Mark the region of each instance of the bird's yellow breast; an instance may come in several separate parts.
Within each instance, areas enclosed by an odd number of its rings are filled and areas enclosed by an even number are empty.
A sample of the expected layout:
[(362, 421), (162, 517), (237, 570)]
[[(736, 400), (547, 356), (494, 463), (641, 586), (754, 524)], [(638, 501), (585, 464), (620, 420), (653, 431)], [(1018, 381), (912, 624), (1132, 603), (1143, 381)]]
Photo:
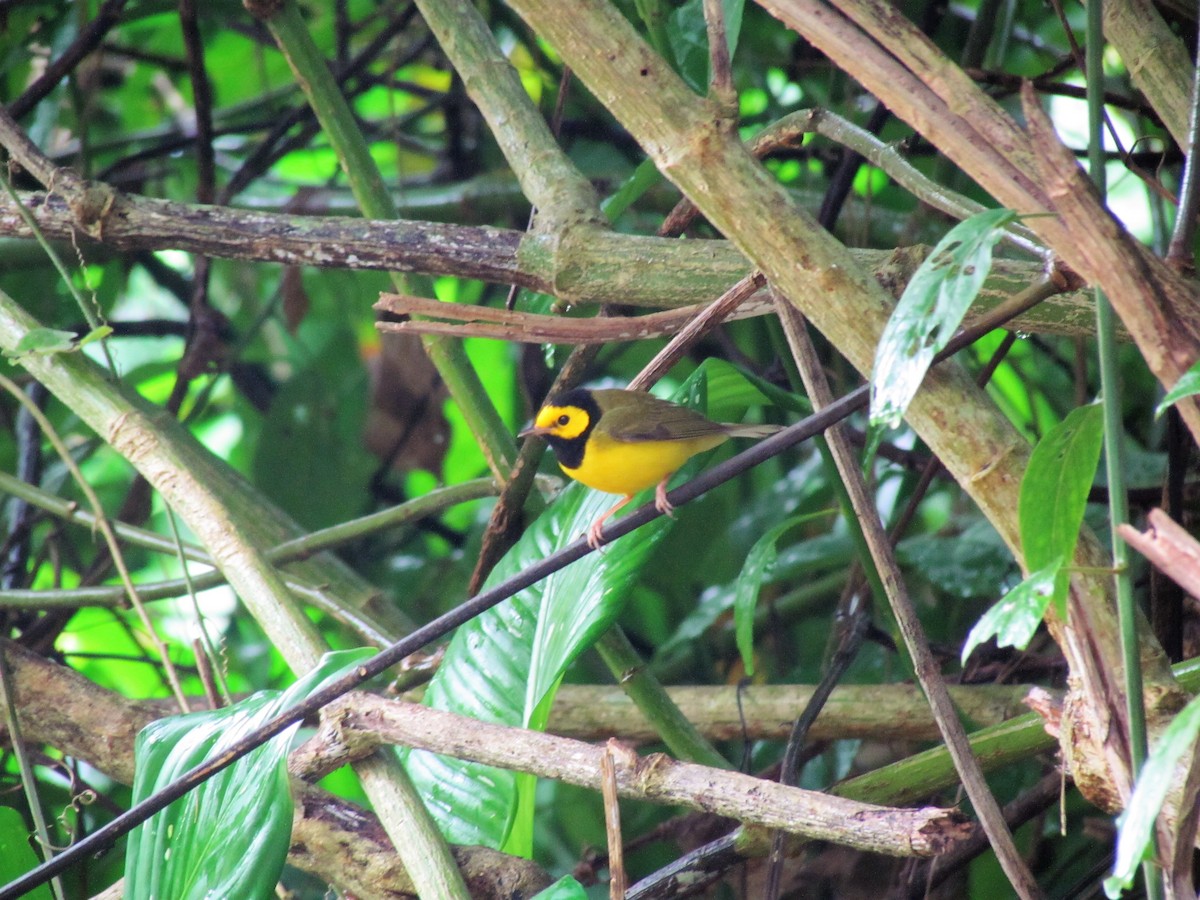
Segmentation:
[(693, 455), (717, 446), (727, 440), (727, 435), (721, 433), (680, 440), (618, 441), (596, 429), (588, 439), (581, 463), (576, 469), (559, 464), (567, 475), (594, 489), (615, 494), (630, 495), (657, 484), (676, 470)]

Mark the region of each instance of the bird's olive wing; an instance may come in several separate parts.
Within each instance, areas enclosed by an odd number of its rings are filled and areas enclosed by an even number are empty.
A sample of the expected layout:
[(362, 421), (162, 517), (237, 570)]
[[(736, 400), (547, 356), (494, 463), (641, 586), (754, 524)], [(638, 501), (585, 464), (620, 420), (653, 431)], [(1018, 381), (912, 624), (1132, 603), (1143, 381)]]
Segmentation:
[(624, 405), (604, 411), (599, 427), (616, 440), (635, 442), (661, 440), (683, 440), (722, 433), (727, 429), (723, 425), (715, 423), (693, 410), (648, 396), (640, 399), (636, 404)]

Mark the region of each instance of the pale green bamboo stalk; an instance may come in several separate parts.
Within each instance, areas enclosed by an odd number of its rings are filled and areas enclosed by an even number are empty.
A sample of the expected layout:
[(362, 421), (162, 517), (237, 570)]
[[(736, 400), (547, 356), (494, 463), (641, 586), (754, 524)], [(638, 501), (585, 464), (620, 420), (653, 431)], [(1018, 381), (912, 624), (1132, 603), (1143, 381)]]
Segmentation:
[[(1137, 614), (1132, 593), (1128, 546), (1119, 533), (1118, 524), (1129, 521), (1128, 503), (1122, 458), (1123, 426), (1121, 415), (1120, 379), (1117, 360), (1113, 309), (1103, 291), (1097, 286), (1095, 293), (1098, 356), (1104, 426), (1104, 453), (1108, 487), (1112, 561), (1124, 679), (1131, 779), (1136, 779), (1144, 766), (1148, 751), (1143, 679), (1137, 632)], [(1088, 0), (1086, 25), (1087, 33), (1085, 65), (1089, 127), (1088, 157), (1090, 173), (1102, 200), (1106, 197), (1106, 165), (1104, 151), (1104, 82), (1103, 55), (1105, 45), (1102, 26), (1103, 0)], [(1152, 900), (1163, 897), (1162, 870), (1150, 859), (1141, 865), (1147, 896)]]

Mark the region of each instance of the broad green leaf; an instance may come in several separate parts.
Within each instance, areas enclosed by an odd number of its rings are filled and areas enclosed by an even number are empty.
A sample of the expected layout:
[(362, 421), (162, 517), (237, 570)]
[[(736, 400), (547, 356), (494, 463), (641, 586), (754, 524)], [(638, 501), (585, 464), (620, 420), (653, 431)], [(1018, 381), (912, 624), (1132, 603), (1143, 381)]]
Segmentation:
[(1159, 417), (1172, 405), (1182, 399), (1200, 393), (1200, 361), (1197, 361), (1185, 372), (1157, 406), (1155, 410), (1155, 418)]
[[(285, 759), (295, 725), (218, 774), (135, 829), (130, 836), (127, 850), (125, 897), (129, 900), (164, 898), (187, 900), (213, 897), (272, 898), (291, 841), (292, 805)], [(164, 718), (151, 723), (139, 733), (135, 747), (136, 768), (133, 801), (140, 802), (193, 767), (221, 753), (228, 746), (370, 656), (374, 651), (362, 649), (325, 654), (319, 666), (284, 691), (261, 691), (229, 708)]]
[(588, 896), (587, 891), (573, 876), (567, 875), (534, 896), (533, 900), (587, 900)]
[(1015, 220), (1016, 214), (1006, 208), (980, 212), (951, 229), (913, 275), (883, 331), (876, 352), (871, 381), (870, 423), (873, 429), (898, 425), (934, 358), (949, 342), (990, 272), (993, 247), (1002, 236), (1004, 226)]
[(1155, 821), (1173, 781), (1178, 764), (1183, 754), (1192, 752), (1200, 732), (1200, 696), (1192, 700), (1167, 726), (1142, 769), (1127, 807), (1118, 820), (1119, 832), (1113, 875), (1103, 883), (1107, 897), (1116, 898), (1131, 885), (1141, 862), (1148, 854)]
[(1024, 649), (1038, 628), (1048, 606), (1055, 595), (1058, 583), (1066, 580), (1061, 558), (1048, 566), (1032, 574), (1011, 590), (980, 618), (969, 634), (961, 655), (964, 664), (974, 648), (994, 636), (1001, 647), (1008, 646)]
[(777, 542), (783, 534), (797, 525), (828, 514), (825, 510), (812, 513), (790, 518), (767, 531), (752, 547), (735, 584), (733, 611), (734, 615), (736, 642), (747, 676), (754, 676), (753, 639), (754, 616), (761, 587), (772, 577), (777, 559)]
[(1019, 500), (1019, 527), (1026, 570), (1033, 571), (1044, 569), (1057, 559), (1068, 564), (1073, 557), (1089, 492), (1094, 480), (1103, 438), (1103, 413), (1098, 403), (1074, 409), (1062, 422), (1049, 431), (1034, 449), (1021, 484)]
[[(704, 361), (703, 365), (684, 383), (670, 400), (703, 409), (710, 418), (720, 421), (740, 421), (745, 414), (748, 407), (773, 403), (775, 398), (764, 391), (765, 381), (750, 377), (727, 361), (715, 358)], [(696, 376), (702, 372), (702, 379)], [(794, 395), (786, 395), (796, 400)]]
[[(568, 666), (615, 622), (650, 553), (665, 533), (670, 520), (660, 517), (594, 554), (551, 575), (541, 584), (540, 603), (530, 661), (530, 674), (525, 699), (522, 725), (539, 730), (544, 728), (550, 699)], [(566, 500), (577, 510), (570, 520), (577, 527), (565, 533), (564, 545), (576, 538), (614, 503), (614, 497), (572, 484), (566, 491), (580, 495)], [(547, 542), (538, 547), (531, 562), (559, 548), (557, 543)], [(636, 499), (630, 508), (636, 508), (640, 501)]]
[[(33, 869), (41, 862), (37, 857), (30, 843), (30, 831), (23, 816), (14, 808), (7, 806), (0, 806), (0, 885), (9, 883)], [(44, 884), (23, 895), (32, 900), (50, 900), (51, 894), (49, 887)]]
[(74, 351), (77, 347), (76, 341), (77, 335), (73, 332), (41, 327), (31, 329), (24, 334), (12, 351), (5, 351), (5, 355), (15, 359), (28, 355), (47, 355)]

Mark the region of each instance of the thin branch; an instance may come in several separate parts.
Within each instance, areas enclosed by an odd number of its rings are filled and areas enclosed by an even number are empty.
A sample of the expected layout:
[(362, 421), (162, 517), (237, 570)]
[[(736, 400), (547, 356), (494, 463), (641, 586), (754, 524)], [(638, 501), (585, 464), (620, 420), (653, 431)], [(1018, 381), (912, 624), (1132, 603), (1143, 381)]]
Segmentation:
[[(669, 686), (666, 693), (689, 721), (712, 741), (728, 741), (747, 737), (755, 741), (786, 739), (795, 710), (808, 705), (815, 688), (811, 685), (751, 685), (739, 689), (732, 685), (706, 686)], [(918, 687), (908, 684), (836, 686), (808, 733), (813, 740), (860, 739), (890, 741), (940, 741), (940, 732)], [(556, 696), (548, 727), (552, 733), (582, 740), (600, 740), (613, 735), (637, 744), (659, 740), (657, 732), (620, 687), (605, 685), (562, 685)], [(1005, 722), (1026, 713), (1027, 685), (952, 685), (949, 689), (955, 705), (966, 719), (981, 727)]]
[(196, 0), (179, 0), (179, 15), (190, 80), (192, 84), (195, 125), (195, 146), (197, 174), (196, 199), (201, 204), (212, 204), (216, 193), (213, 143), (213, 97), (211, 84), (205, 67), (203, 42), (199, 29)]
[[(597, 345), (645, 340), (673, 336), (716, 304), (697, 305), (637, 316), (601, 316), (582, 318), (524, 312), (465, 304), (450, 304), (431, 299), (383, 292), (374, 309), (404, 317), (421, 316), (400, 322), (382, 321), (375, 326), (382, 332), (434, 333), (459, 337), (481, 337), (513, 342), (535, 344), (547, 343), (581, 345)], [(720, 315), (721, 319), (736, 320), (768, 314), (773, 311), (766, 298), (744, 291), (744, 280), (730, 290), (742, 299), (734, 301), (734, 307)]]
[(728, 318), (766, 282), (761, 273), (754, 272), (742, 279), (690, 320), (650, 361), (627, 386), (629, 390), (646, 390), (661, 378), (699, 339)]
[(731, 124), (735, 121), (737, 113), (737, 94), (733, 79), (728, 37), (722, 0), (703, 0), (703, 11), (706, 24), (709, 55), (709, 92)]

